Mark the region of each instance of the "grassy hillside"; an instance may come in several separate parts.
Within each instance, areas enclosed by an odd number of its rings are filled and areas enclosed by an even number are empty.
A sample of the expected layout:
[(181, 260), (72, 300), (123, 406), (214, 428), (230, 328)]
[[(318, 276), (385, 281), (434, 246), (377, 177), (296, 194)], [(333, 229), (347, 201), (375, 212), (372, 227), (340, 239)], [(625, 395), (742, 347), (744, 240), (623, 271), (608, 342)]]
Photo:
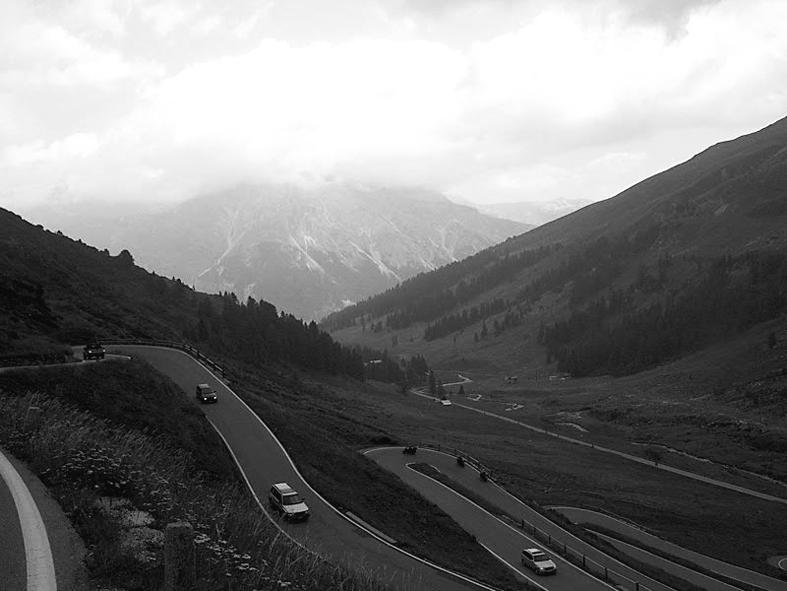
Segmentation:
[[(161, 278), (135, 266), (128, 252), (115, 256), (34, 226), (0, 209), (0, 268), (3, 274), (0, 317), (0, 366), (67, 362), (58, 366), (0, 372), (0, 444), (30, 463), (56, 493), (93, 552), (92, 572), (97, 578), (120, 582), (129, 588), (154, 588), (161, 577), (161, 530), (168, 520), (197, 519), (208, 549), (232, 539), (221, 532), (238, 529), (237, 554), (252, 556), (261, 563), (250, 572), (249, 559), (239, 562), (238, 589), (256, 588), (273, 580), (297, 581), (300, 589), (380, 589), (371, 573), (329, 564), (280, 543), (237, 479), (227, 455), (199, 410), (174, 385), (139, 362), (113, 360), (86, 364), (74, 362), (69, 344), (99, 338), (129, 337), (186, 340), (212, 353), (230, 369), (237, 387), (246, 391), (249, 403), (267, 417), (318, 491), (392, 535), (411, 551), (504, 588), (519, 588), (512, 575), (445, 514), (357, 453), (356, 443), (380, 441), (381, 431), (366, 429), (332, 413), (317, 413), (294, 375), (305, 372), (321, 381), (334, 374), (357, 385), (364, 372), (363, 358), (383, 358), (371, 367), (376, 377), (396, 381), (407, 372), (424, 374), (422, 358), (404, 367), (374, 351), (351, 350), (340, 346), (315, 325), (278, 312), (267, 302), (238, 302), (233, 294), (208, 295), (195, 292), (178, 281)], [(123, 527), (110, 522), (117, 516), (100, 513), (101, 496), (113, 497), (108, 507), (125, 506), (150, 512), (153, 519), (142, 560), (126, 552)], [(204, 572), (205, 590), (222, 575), (210, 568)], [(220, 565), (223, 555), (205, 557), (210, 565)], [(225, 497), (238, 505), (216, 504)], [(75, 425), (73, 437), (64, 435), (70, 425)], [(66, 437), (62, 451), (55, 442)], [(148, 460), (148, 473), (139, 463)]]
[(178, 387), (142, 363), (114, 361), (35, 370), (17, 370), (0, 374), (0, 446), (28, 464), (49, 488), (87, 545), (86, 562), (96, 587), (144, 591), (163, 589), (163, 530), (169, 522), (188, 521), (196, 530), (197, 591), (233, 588), (242, 591), (286, 587), (303, 591), (330, 589), (382, 591), (386, 588), (369, 569), (347, 567), (324, 560), (291, 543), (262, 515), (237, 473), (221, 440), (201, 413)]
[(740, 334), (752, 326), (777, 318), (787, 311), (787, 162), (787, 118), (760, 131), (710, 148), (681, 165), (652, 177), (615, 196), (502, 243), (468, 259), (406, 281), (395, 288), (328, 317), (323, 324), (340, 341), (388, 348), (393, 355), (421, 351), (433, 366), (484, 368), (510, 373), (567, 372), (574, 376), (633, 373), (674, 360)]
[(251, 299), (240, 303), (233, 294), (209, 295), (196, 292), (177, 280), (163, 278), (136, 266), (130, 254), (125, 250), (116, 256), (32, 225), (10, 212), (0, 209), (0, 361), (5, 365), (68, 359), (70, 355), (68, 344), (85, 342), (94, 338), (149, 338), (191, 342), (209, 350), (220, 350), (252, 362), (280, 362), (304, 366), (320, 371), (363, 377), (363, 359), (360, 353), (340, 346), (314, 324), (307, 324), (290, 315), (279, 314), (272, 304)]

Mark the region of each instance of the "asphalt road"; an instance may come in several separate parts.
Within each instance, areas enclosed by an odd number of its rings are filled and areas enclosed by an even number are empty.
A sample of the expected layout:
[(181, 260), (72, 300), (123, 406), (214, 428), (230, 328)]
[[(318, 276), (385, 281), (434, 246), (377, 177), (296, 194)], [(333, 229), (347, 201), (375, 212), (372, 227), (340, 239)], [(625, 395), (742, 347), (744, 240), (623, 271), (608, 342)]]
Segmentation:
[(22, 533), (16, 507), (10, 491), (4, 479), (0, 477), (0, 582), (0, 588), (4, 591), (25, 591), (27, 587), (26, 558)]
[[(452, 405), (516, 425), (532, 431), (553, 437), (570, 443), (592, 448), (600, 452), (610, 454), (622, 458), (708, 484), (768, 501), (787, 504), (787, 498), (780, 497), (754, 490), (685, 470), (667, 465), (624, 452), (598, 445), (579, 439), (548, 431), (543, 428), (487, 411), (481, 408), (486, 404), (485, 400), (468, 399), (466, 403), (461, 403), (455, 400), (452, 401)], [(432, 400), (437, 400), (433, 396), (424, 393), (423, 389), (413, 389), (412, 392), (419, 396)], [(473, 380), (460, 375), (461, 381), (444, 385), (455, 385), (468, 383)]]
[(242, 469), (249, 486), (262, 504), (267, 508), (267, 492), (272, 483), (286, 481), (301, 493), (312, 511), (308, 523), (289, 523), (279, 520), (280, 525), (293, 538), (313, 551), (332, 557), (336, 560), (375, 571), (379, 578), (401, 589), (411, 590), (462, 591), (486, 588), (437, 569), (388, 545), (357, 527), (333, 509), (308, 486), (293, 466), (285, 451), (260, 419), (213, 374), (186, 354), (178, 350), (152, 347), (124, 345), (120, 349), (145, 360), (161, 372), (167, 375), (191, 397), (197, 383), (209, 383), (215, 387), (219, 396), (218, 404), (202, 406), (206, 416), (222, 435)]
[[(602, 526), (622, 534), (629, 538), (635, 539), (650, 547), (656, 548), (685, 559), (697, 565), (730, 578), (757, 586), (770, 591), (787, 591), (787, 581), (781, 581), (772, 577), (731, 564), (713, 558), (678, 546), (613, 517), (594, 511), (571, 507), (552, 507), (576, 523)], [(659, 557), (639, 551), (638, 559), (651, 563), (662, 569), (664, 560)], [(730, 589), (729, 585), (725, 586), (721, 583), (709, 581), (705, 579), (697, 579), (696, 584), (709, 589)], [(617, 541), (623, 551), (634, 554), (630, 546)], [(690, 580), (684, 572), (683, 578)]]
[[(466, 476), (471, 469), (467, 467), (463, 469), (456, 466), (455, 459), (444, 454), (419, 449), (416, 456), (402, 454), (401, 448), (382, 448), (366, 451), (366, 455), (416, 489), (426, 498), (439, 506), (467, 531), (473, 535), (486, 547), (532, 582), (556, 591), (592, 590), (607, 591), (612, 587), (593, 577), (548, 550), (547, 552), (556, 564), (559, 571), (554, 576), (540, 577), (520, 564), (520, 552), (524, 547), (544, 547), (520, 529), (507, 524), (464, 497), (438, 482), (408, 467), (409, 463), (424, 462), (434, 465), (441, 471), (455, 477), (454, 471), (461, 471), (461, 477)], [(485, 482), (485, 489), (493, 485)]]
[[(469, 466), (458, 467), (454, 457), (441, 452), (425, 449), (419, 449), (415, 458), (401, 454), (400, 448), (385, 448), (367, 452), (368, 456), (406, 480), (424, 494), (428, 496), (424, 481), (432, 481), (419, 473), (416, 480), (410, 474), (414, 472), (406, 468), (407, 462), (424, 462), (432, 465), (451, 478), (507, 513), (517, 518), (523, 519), (550, 535), (556, 540), (566, 544), (577, 552), (619, 574), (629, 580), (622, 583), (627, 587), (634, 588), (634, 581), (653, 591), (673, 591), (670, 587), (643, 575), (570, 534), (492, 482), (483, 482), (479, 479), (478, 472)], [(568, 564), (557, 565), (562, 574), (569, 569)], [(457, 494), (445, 491), (444, 495)], [(573, 588), (581, 589), (590, 588), (585, 586)], [(455, 520), (459, 520), (456, 515), (451, 514)]]

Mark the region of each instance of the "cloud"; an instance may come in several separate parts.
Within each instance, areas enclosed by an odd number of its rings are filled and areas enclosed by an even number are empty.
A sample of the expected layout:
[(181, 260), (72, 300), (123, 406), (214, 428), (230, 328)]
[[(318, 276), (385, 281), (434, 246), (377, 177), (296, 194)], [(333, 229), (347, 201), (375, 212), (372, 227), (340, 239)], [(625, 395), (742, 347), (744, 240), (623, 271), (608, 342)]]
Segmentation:
[[(384, 3), (367, 34), (308, 41), (260, 36), (260, 32), (296, 27), (273, 2), (246, 15), (172, 1), (105, 13), (93, 2), (79, 4), (85, 16), (48, 20), (36, 15), (17, 18), (16, 26), (0, 25), (0, 105), (12, 115), (0, 119), (0, 200), (43, 199), (53, 190), (79, 195), (170, 200), (185, 198), (199, 191), (255, 180), (296, 181), (336, 178), (365, 183), (422, 185), (485, 201), (563, 197), (602, 198), (721, 139), (752, 130), (782, 116), (786, 90), (778, 83), (787, 76), (787, 40), (780, 29), (787, 16), (784, 3), (759, 0), (741, 11), (736, 3), (703, 1), (659, 4), (618, 0), (547, 2), (437, 3), (418, 11), (405, 4)], [(353, 19), (353, 12), (341, 2), (333, 19)], [(286, 5), (298, 15), (308, 14), (308, 2)]]

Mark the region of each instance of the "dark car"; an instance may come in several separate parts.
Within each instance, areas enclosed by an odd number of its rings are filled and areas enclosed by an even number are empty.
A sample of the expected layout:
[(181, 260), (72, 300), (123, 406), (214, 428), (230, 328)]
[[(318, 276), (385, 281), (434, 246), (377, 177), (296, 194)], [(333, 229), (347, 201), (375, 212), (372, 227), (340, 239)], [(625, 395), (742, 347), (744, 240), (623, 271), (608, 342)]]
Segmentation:
[(293, 521), (302, 521), (308, 519), (310, 514), (308, 507), (299, 494), (286, 483), (283, 482), (272, 485), (268, 495), (269, 499), (269, 505), (286, 519)]
[(196, 386), (195, 396), (198, 401), (202, 403), (217, 403), (217, 393), (215, 389), (208, 384), (203, 383)]
[(105, 356), (105, 350), (101, 344), (96, 342), (86, 344), (83, 349), (83, 360), (98, 359), (103, 359)]

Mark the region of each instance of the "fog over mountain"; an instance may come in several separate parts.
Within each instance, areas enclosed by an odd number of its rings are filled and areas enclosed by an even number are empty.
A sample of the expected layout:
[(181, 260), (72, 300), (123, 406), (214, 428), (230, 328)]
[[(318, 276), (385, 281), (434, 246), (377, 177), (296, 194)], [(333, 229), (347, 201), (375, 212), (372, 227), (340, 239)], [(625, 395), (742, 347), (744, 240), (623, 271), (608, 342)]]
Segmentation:
[(554, 201), (540, 202), (529, 201), (521, 202), (482, 204), (476, 206), (479, 211), (485, 214), (505, 219), (516, 221), (535, 226), (539, 226), (569, 214), (592, 203), (592, 200), (572, 199), (559, 199)]
[(73, 204), (29, 210), (25, 215), (33, 221), (113, 252), (128, 248), (138, 264), (165, 276), (176, 276), (203, 292), (233, 292), (240, 298), (266, 299), (281, 309), (307, 319), (316, 318), (386, 289), (405, 279), (470, 255), (530, 228), (525, 224), (486, 216), (471, 207), (455, 204), (438, 193), (409, 189), (371, 189), (339, 184), (306, 190), (288, 185), (250, 185), (204, 195), (177, 205), (155, 211), (121, 209), (114, 215), (112, 208)]

